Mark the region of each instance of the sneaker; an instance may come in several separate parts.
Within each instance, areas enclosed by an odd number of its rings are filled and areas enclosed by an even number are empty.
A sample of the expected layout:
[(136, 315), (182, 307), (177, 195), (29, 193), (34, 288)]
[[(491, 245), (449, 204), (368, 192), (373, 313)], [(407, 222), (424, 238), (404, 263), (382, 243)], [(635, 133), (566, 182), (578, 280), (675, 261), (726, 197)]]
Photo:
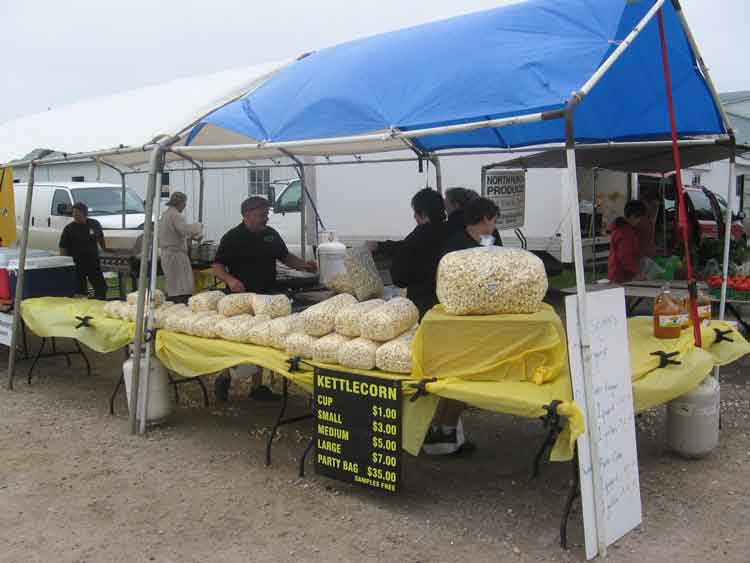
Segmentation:
[(215, 380), (214, 385), (214, 392), (217, 402), (227, 402), (229, 398), (229, 392), (231, 384), (231, 377), (224, 374), (218, 376)]
[(428, 455), (452, 455), (461, 450), (461, 444), (457, 444), (457, 434), (455, 430), (447, 432), (441, 429), (435, 429), (431, 428), (428, 432), (423, 443), (423, 450)]
[(277, 401), (281, 399), (281, 395), (273, 393), (271, 389), (264, 385), (260, 385), (251, 389), (249, 396), (252, 399), (262, 401)]

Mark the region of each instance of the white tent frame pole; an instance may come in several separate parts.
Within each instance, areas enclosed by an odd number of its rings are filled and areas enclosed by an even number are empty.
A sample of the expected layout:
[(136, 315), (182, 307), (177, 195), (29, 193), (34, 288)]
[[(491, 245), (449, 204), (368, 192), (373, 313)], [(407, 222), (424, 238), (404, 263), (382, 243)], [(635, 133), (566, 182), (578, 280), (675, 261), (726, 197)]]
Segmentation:
[(121, 183), (121, 194), (122, 216), (121, 225), (122, 229), (126, 229), (126, 175), (124, 171), (112, 164), (100, 158), (95, 158), (94, 160), (97, 164), (97, 166), (104, 165), (116, 171), (120, 175)]
[(435, 188), (439, 193), (443, 194), (442, 170), (440, 161), (437, 155), (430, 156), (430, 160), (433, 164), (435, 168), (436, 184)]
[(135, 333), (133, 341), (134, 348), (132, 357), (133, 365), (129, 411), (129, 424), (131, 434), (136, 434), (138, 430), (138, 416), (140, 365), (141, 350), (144, 338), (144, 317), (147, 293), (147, 280), (148, 266), (153, 234), (153, 206), (158, 178), (161, 172), (163, 147), (160, 143), (153, 148), (150, 156), (149, 174), (147, 184), (143, 241), (142, 245), (141, 254), (137, 303)]
[[(179, 150), (175, 149), (170, 151), (191, 163), (192, 163), (198, 173), (199, 179), (198, 215), (198, 223), (203, 223), (204, 199), (205, 180), (204, 175), (204, 167), (188, 155), (181, 153)], [(190, 169), (182, 169), (186, 171)]]
[(724, 247), (723, 252), (722, 281), (719, 317), (722, 322), (725, 318), (726, 299), (731, 235), (732, 218), (736, 192), (736, 160), (734, 150), (729, 158), (729, 173), (728, 186), (727, 209), (725, 218)]
[[(155, 337), (154, 324), (155, 293), (158, 275), (159, 252), (158, 248), (161, 196), (154, 198), (153, 226), (152, 235), (151, 260), (149, 278), (148, 306), (145, 321), (149, 340), (146, 347), (143, 376), (139, 386), (140, 394), (138, 406), (139, 428), (139, 434), (145, 434), (147, 421), (150, 384), (150, 377), (151, 359), (154, 345), (153, 338)], [(156, 175), (159, 188), (158, 193), (161, 194), (161, 189), (163, 185), (162, 174), (160, 173)], [(163, 152), (160, 167), (163, 169)]]
[(32, 160), (28, 166), (27, 191), (26, 196), (23, 225), (23, 235), (18, 261), (18, 267), (13, 310), (13, 314), (10, 349), (8, 367), (8, 389), (13, 391), (13, 383), (15, 375), (15, 370), (18, 340), (18, 336), (20, 325), (19, 321), (21, 312), (25, 266), (27, 254), (32, 205), (34, 181), (36, 165)]
[(599, 556), (606, 557), (607, 551), (606, 525), (603, 488), (599, 458), (600, 433), (596, 416), (593, 376), (591, 368), (591, 349), (587, 318), (587, 306), (584, 264), (582, 246), (582, 238), (579, 218), (580, 214), (578, 199), (578, 184), (573, 127), (573, 111), (578, 102), (574, 100), (569, 106), (566, 122), (568, 145), (566, 150), (567, 170), (571, 221), (576, 282), (579, 341), (581, 345), (580, 351), (582, 362), (587, 415), (586, 420), (589, 443), (590, 460), (583, 460), (584, 463), (590, 462), (592, 468), (595, 523)]
[(579, 94), (586, 96), (620, 57), (629, 45), (630, 46), (645, 27), (653, 18), (666, 0), (657, 0), (653, 6), (626, 37), (622, 40), (618, 46), (600, 66), (587, 82), (580, 88)]
[(65, 154), (60, 157), (54, 157), (32, 160), (12, 161), (4, 164), (1, 166), (10, 166), (14, 167), (23, 166), (27, 166), (33, 162), (37, 166), (41, 166), (53, 164), (69, 163), (84, 159), (95, 159), (99, 157), (131, 154), (151, 151), (157, 145), (149, 144), (138, 147), (121, 148), (70, 154)]

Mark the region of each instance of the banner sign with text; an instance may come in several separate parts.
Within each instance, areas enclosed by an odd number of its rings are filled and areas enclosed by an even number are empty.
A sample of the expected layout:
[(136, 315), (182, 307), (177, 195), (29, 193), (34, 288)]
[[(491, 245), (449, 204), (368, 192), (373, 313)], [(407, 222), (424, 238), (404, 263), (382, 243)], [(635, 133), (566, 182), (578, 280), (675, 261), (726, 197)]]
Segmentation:
[(511, 230), (523, 227), (525, 219), (526, 172), (522, 170), (501, 170), (485, 169), (482, 180), (483, 196), (493, 201), (499, 208), (499, 214), (496, 223), (497, 231)]
[(314, 407), (316, 416), (315, 435), (315, 467), (318, 474), (346, 482), (350, 482), (393, 493), (399, 492), (401, 476), (401, 429), (402, 421), (401, 382), (317, 368), (314, 379)]

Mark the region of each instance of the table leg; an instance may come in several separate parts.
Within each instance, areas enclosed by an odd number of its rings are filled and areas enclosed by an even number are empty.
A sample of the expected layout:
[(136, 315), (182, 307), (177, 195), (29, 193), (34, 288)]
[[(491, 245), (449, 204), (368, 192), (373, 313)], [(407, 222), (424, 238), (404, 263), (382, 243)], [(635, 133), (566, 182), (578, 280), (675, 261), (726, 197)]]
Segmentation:
[(305, 477), (305, 464), (306, 458), (312, 448), (314, 444), (315, 440), (314, 435), (310, 440), (303, 453), (300, 460), (299, 467), (299, 477)]
[(286, 378), (283, 378), (282, 389), (282, 398), (278, 417), (270, 433), (266, 446), (266, 451), (265, 466), (271, 466), (271, 447), (277, 431), (281, 423), (286, 410), (288, 398), (288, 383)]
[(744, 330), (746, 334), (750, 334), (750, 324), (744, 321), (740, 312), (736, 308), (733, 303), (726, 302), (726, 306), (727, 310), (729, 310)]
[[(87, 376), (91, 376), (92, 375), (90, 363), (86, 355), (83, 351), (77, 339), (73, 339), (74, 344), (78, 351), (78, 354), (80, 354), (86, 364)], [(66, 353), (66, 357), (69, 363), (69, 357)]]
[(46, 338), (42, 338), (42, 340), (39, 349), (29, 370), (27, 377), (27, 382), (30, 386), (31, 383), (33, 371), (37, 364), (41, 356), (47, 340)]
[(567, 496), (562, 516), (560, 527), (560, 543), (562, 548), (567, 550), (567, 526), (573, 504), (576, 499), (580, 494), (580, 476), (578, 464), (578, 455), (576, 450), (576, 452), (571, 463), (573, 470), (573, 481)]
[(632, 316), (635, 310), (638, 306), (643, 300), (643, 298), (641, 297), (635, 297), (637, 298), (632, 298), (629, 305), (627, 309), (627, 315), (628, 317)]
[(124, 373), (122, 373), (120, 378), (119, 378), (114, 390), (111, 396), (110, 401), (110, 415), (113, 416), (114, 414), (114, 403), (118, 392), (120, 388), (124, 383)]

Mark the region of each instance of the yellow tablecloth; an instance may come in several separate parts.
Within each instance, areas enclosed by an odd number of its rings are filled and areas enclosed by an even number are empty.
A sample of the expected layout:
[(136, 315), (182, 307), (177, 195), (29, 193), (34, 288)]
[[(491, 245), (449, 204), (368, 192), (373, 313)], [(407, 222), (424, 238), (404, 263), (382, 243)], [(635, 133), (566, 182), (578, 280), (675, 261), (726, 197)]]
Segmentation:
[[(97, 352), (108, 353), (122, 348), (131, 342), (134, 334), (134, 324), (119, 320), (106, 318), (103, 309), (105, 302), (83, 298), (78, 299), (55, 297), (25, 299), (21, 304), (21, 313), (24, 323), (37, 335), (43, 337), (59, 337), (74, 338)], [(80, 322), (76, 317), (90, 316), (89, 327), (75, 328)]]

